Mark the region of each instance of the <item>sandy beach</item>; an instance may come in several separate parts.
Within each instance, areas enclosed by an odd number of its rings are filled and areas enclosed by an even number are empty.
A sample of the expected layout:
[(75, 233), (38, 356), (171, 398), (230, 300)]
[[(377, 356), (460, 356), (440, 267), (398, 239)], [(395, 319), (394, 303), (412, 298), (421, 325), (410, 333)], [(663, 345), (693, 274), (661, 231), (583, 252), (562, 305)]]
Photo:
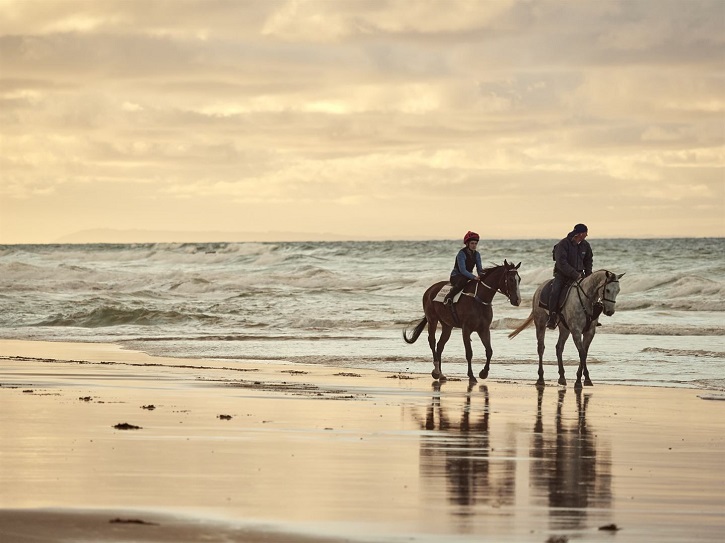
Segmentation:
[(481, 381), (471, 388), (465, 379), (435, 384), (428, 374), (391, 374), (312, 365), (156, 358), (104, 344), (48, 343), (4, 340), (0, 342), (0, 536), (2, 542), (117, 541), (301, 541), (617, 541), (722, 541), (725, 525), (725, 395), (692, 389), (598, 385), (580, 393), (552, 382), (541, 392), (528, 382)]

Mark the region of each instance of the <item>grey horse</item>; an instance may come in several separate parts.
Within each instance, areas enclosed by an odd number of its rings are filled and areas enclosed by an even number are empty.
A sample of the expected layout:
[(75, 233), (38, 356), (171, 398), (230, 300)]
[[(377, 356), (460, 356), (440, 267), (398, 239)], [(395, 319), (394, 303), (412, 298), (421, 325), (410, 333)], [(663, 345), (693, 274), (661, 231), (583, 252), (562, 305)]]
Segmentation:
[[(582, 389), (582, 373), (584, 376), (584, 386), (593, 386), (586, 364), (589, 347), (595, 334), (599, 316), (601, 312), (608, 316), (614, 315), (616, 298), (620, 290), (619, 280), (625, 273), (618, 275), (606, 270), (599, 270), (573, 285), (560, 311), (560, 319), (558, 324), (559, 338), (556, 346), (559, 374), (558, 384), (566, 386), (563, 358), (564, 345), (571, 334), (579, 354), (579, 363), (575, 388)], [(508, 338), (513, 338), (530, 325), (535, 322), (538, 347), (539, 366), (537, 386), (544, 386), (543, 356), (545, 348), (544, 340), (548, 315), (548, 311), (538, 305), (545, 282), (535, 292), (532, 303), (532, 311), (523, 324), (509, 334)]]

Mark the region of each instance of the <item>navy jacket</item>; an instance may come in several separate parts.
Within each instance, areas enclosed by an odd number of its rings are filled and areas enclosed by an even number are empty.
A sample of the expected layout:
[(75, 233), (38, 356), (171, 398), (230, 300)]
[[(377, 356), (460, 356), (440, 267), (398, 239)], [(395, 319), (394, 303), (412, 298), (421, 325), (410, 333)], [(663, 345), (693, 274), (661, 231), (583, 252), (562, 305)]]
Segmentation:
[(479, 275), (483, 272), (481, 257), (479, 252), (475, 251), (472, 253), (465, 248), (462, 248), (457, 254), (453, 269), (450, 276), (451, 280), (457, 276), (463, 276), (469, 279), (475, 279), (476, 277), (472, 272), (475, 267)]
[(554, 275), (561, 275), (570, 280), (577, 280), (582, 272), (586, 277), (592, 273), (593, 257), (593, 253), (590, 245), (585, 239), (578, 245), (572, 241), (573, 236), (568, 236), (557, 243), (554, 248), (553, 255), (555, 262)]

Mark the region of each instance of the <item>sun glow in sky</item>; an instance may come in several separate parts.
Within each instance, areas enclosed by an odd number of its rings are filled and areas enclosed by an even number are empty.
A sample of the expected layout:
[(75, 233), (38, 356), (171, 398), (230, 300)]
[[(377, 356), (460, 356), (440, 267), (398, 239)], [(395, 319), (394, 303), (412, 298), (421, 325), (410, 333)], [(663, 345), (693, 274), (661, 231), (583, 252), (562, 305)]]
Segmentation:
[(259, 238), (428, 239), (457, 238), (471, 228), (487, 238), (562, 237), (578, 222), (586, 222), (593, 237), (725, 236), (725, 3), (721, 0), (540, 0), (0, 0), (0, 243), (47, 243), (59, 240), (116, 241), (113, 229), (144, 242), (143, 236), (230, 238)]

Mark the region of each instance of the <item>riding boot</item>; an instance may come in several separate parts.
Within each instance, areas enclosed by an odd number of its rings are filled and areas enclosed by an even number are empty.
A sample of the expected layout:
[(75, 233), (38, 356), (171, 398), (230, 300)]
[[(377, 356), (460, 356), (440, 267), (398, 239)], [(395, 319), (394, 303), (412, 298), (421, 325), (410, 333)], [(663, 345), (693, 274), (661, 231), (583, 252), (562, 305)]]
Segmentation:
[(448, 293), (445, 297), (443, 303), (446, 306), (452, 306), (455, 296), (465, 287), (466, 281), (452, 279), (451, 282), (452, 286)]
[(547, 328), (554, 330), (556, 328), (557, 318), (557, 309), (560, 309), (559, 300), (564, 281), (560, 275), (555, 275), (552, 283), (548, 301), (549, 317), (547, 324)]
[(553, 311), (549, 312), (549, 317), (547, 323), (547, 328), (552, 330), (556, 329), (557, 321), (557, 313)]

